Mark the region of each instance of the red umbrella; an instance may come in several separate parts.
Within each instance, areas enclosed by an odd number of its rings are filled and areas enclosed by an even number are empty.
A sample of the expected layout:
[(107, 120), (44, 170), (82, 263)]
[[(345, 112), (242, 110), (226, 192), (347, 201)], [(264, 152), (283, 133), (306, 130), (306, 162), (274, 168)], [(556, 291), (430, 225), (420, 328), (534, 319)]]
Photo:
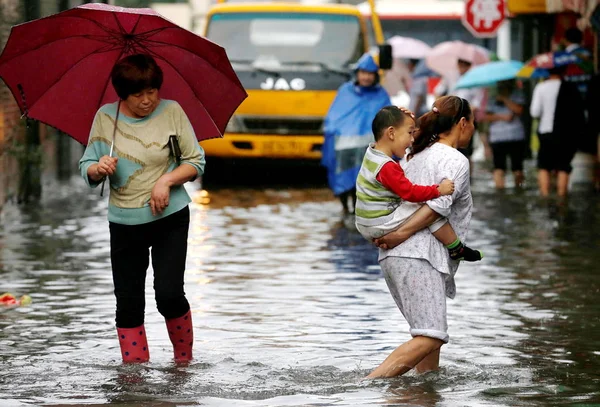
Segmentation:
[(160, 97), (178, 101), (188, 116), (199, 140), (221, 137), (232, 114), (247, 95), (231, 66), (223, 48), (168, 21), (151, 9), (130, 9), (98, 3), (84, 5), (47, 17), (13, 27), (5, 48), (0, 58), (0, 76), (11, 90), (22, 112), (29, 117), (50, 125), (68, 134), (83, 144), (87, 143), (94, 115), (101, 105), (118, 100), (110, 79), (110, 71), (117, 61), (131, 54), (144, 53), (152, 55), (165, 73)]

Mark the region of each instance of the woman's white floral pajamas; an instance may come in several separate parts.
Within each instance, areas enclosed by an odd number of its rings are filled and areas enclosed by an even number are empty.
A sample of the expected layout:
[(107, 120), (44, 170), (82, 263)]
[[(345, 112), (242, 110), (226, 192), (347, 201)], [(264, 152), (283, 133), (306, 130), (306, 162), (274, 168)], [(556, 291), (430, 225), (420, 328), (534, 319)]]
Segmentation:
[[(447, 342), (449, 338), (447, 330), (446, 301), (445, 297), (454, 298), (456, 291), (454, 278), (459, 262), (450, 259), (447, 249), (431, 233), (436, 231), (425, 228), (412, 236), (405, 242), (390, 250), (380, 250), (379, 260), (392, 296), (410, 326), (412, 336), (427, 336)], [(407, 177), (415, 184), (422, 185), (440, 184), (445, 177), (455, 182), (455, 191), (452, 195), (439, 197), (426, 203), (431, 209), (447, 219), (463, 243), (465, 242), (472, 211), (472, 202), (468, 159), (457, 150), (438, 142), (416, 155), (410, 161), (401, 163)]]

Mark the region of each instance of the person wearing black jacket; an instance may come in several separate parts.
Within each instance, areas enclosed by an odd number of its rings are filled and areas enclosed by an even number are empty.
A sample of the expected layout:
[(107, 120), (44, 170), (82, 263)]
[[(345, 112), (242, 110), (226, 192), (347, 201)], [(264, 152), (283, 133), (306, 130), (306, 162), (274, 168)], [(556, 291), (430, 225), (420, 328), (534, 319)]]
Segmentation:
[(546, 80), (537, 84), (534, 90), (530, 110), (531, 116), (540, 119), (538, 130), (538, 135), (540, 143), (537, 160), (538, 168), (538, 184), (541, 196), (548, 196), (550, 192), (551, 177), (555, 172), (557, 176), (557, 195), (563, 197), (567, 195), (572, 160), (586, 138), (586, 128), (585, 105), (577, 86), (570, 82), (563, 80), (565, 69), (561, 67), (550, 70), (550, 77)]

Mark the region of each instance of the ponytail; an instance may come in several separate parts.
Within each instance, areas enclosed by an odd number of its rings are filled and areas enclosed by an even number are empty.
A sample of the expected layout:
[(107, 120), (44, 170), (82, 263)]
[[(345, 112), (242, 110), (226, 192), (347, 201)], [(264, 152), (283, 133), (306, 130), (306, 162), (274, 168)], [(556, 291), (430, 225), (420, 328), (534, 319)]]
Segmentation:
[(434, 104), (433, 109), (420, 117), (417, 122), (418, 132), (412, 147), (411, 152), (408, 156), (408, 159), (421, 152), (435, 143), (440, 140), (440, 135), (449, 132), (463, 117), (470, 121), (472, 112), (469, 103), (464, 99), (454, 96), (446, 96), (437, 100)]

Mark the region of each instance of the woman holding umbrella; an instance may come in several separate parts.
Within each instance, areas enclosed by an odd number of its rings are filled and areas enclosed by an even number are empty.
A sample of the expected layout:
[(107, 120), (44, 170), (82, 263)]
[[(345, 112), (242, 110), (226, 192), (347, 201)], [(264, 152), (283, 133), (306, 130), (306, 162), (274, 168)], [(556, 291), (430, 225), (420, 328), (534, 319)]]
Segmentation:
[[(116, 323), (123, 362), (144, 362), (150, 359), (144, 324), (145, 294), (145, 279), (149, 261), (149, 251), (152, 247), (155, 296), (158, 310), (164, 317), (177, 362), (192, 360), (193, 333), (190, 306), (184, 294), (184, 276), (190, 215), (188, 207), (190, 199), (182, 185), (203, 173), (205, 162), (203, 150), (199, 145), (190, 122), (178, 102), (159, 98), (163, 78), (162, 70), (150, 55), (136, 54), (124, 58), (114, 66), (110, 77), (120, 101), (102, 106), (95, 116), (87, 147), (79, 165), (83, 178), (90, 187), (96, 187), (108, 176), (110, 181), (109, 220), (112, 269), (116, 300)], [(176, 139), (179, 148), (169, 149)]]
[(193, 336), (190, 307), (183, 290), (183, 279), (186, 257), (190, 199), (181, 184), (202, 174), (204, 167), (204, 154), (197, 141), (222, 136), (230, 117), (247, 95), (233, 69), (223, 48), (168, 21), (151, 9), (132, 9), (91, 2), (48, 17), (14, 26), (0, 58), (0, 76), (13, 94), (23, 114), (59, 129), (87, 147), (80, 164), (82, 175), (89, 186), (96, 187), (107, 177), (111, 180), (108, 216), (111, 240), (111, 258), (117, 303), (116, 319), (123, 360), (127, 362), (148, 361), (149, 355), (144, 325), (144, 287), (151, 246), (156, 300), (159, 312), (165, 317), (177, 360), (191, 360)]

